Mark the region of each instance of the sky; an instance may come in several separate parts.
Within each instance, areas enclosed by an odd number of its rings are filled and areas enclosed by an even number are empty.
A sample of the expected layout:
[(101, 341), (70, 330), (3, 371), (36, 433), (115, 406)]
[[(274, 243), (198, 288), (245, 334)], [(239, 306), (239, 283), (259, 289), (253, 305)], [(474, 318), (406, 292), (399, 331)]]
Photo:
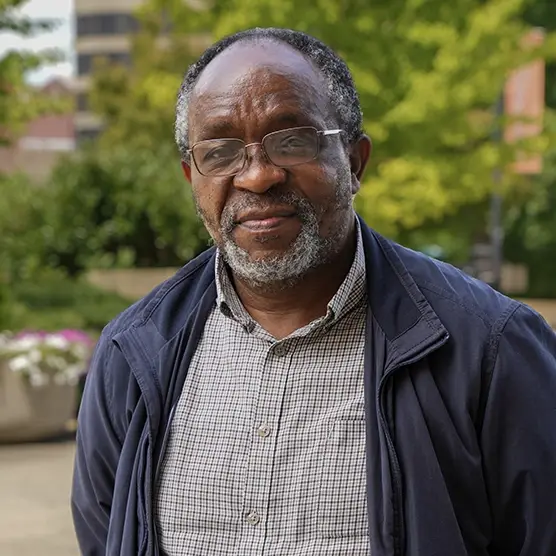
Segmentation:
[(70, 77), (73, 73), (73, 49), (72, 44), (73, 38), (73, 23), (72, 19), (73, 7), (73, 0), (30, 0), (21, 8), (21, 13), (32, 18), (42, 18), (58, 20), (58, 24), (53, 31), (41, 33), (35, 37), (23, 39), (11, 33), (0, 33), (0, 56), (11, 49), (23, 49), (35, 52), (45, 48), (59, 48), (66, 58), (62, 63), (45, 67), (29, 75), (29, 80), (34, 83), (42, 83), (55, 76)]

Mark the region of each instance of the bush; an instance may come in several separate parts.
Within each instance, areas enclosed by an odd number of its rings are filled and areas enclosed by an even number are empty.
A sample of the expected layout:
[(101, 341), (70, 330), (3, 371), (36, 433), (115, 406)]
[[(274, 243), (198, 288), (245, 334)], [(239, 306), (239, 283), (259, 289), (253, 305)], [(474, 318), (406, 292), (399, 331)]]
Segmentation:
[(0, 331), (10, 328), (12, 323), (13, 317), (13, 303), (9, 291), (8, 287), (5, 281), (0, 277)]
[(82, 279), (71, 279), (59, 271), (48, 270), (43, 272), (33, 280), (25, 280), (13, 285), (12, 292), (15, 303), (14, 329), (31, 329), (53, 331), (68, 328), (75, 328), (97, 333), (111, 320), (130, 305), (133, 302), (114, 293), (106, 292), (87, 283)]
[(122, 146), (106, 150), (95, 144), (61, 161), (54, 171), (48, 184), (49, 198), (45, 208), (44, 240), (46, 261), (51, 266), (62, 268), (74, 276), (92, 268), (180, 266), (206, 248), (208, 237), (197, 216), (191, 190), (186, 184), (180, 168), (180, 162), (173, 145), (158, 145), (156, 151), (139, 151)]
[(21, 279), (33, 273), (44, 262), (44, 229), (46, 223), (44, 209), (47, 197), (46, 188), (39, 187), (24, 176), (18, 174), (10, 176), (0, 175), (0, 188), (2, 192), (0, 199), (0, 270), (8, 283)]

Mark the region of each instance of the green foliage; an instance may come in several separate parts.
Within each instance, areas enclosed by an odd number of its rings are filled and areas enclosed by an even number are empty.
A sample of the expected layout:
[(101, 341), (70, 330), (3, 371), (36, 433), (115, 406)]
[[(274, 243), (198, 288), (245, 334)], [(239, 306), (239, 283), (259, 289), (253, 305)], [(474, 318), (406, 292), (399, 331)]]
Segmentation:
[[(556, 31), (556, 3), (552, 0), (527, 0), (524, 16), (524, 20), (530, 25), (543, 28), (550, 32)], [(546, 72), (546, 103), (551, 109), (556, 109), (556, 62), (552, 57), (547, 65)]]
[(92, 83), (90, 101), (92, 109), (102, 117), (106, 127), (102, 139), (104, 145), (112, 146), (124, 142), (129, 146), (137, 148), (158, 148), (161, 142), (166, 145), (173, 142), (174, 105), (183, 70), (194, 60), (198, 42), (191, 34), (172, 34), (161, 37), (166, 25), (162, 12), (150, 11), (146, 5), (138, 15), (142, 23), (142, 30), (134, 36), (132, 43), (132, 59), (135, 61), (131, 70), (118, 64), (99, 59), (95, 69), (95, 78)]
[[(25, 80), (26, 73), (43, 65), (60, 59), (60, 53), (54, 50), (44, 51), (40, 55), (10, 50), (0, 58), (0, 143), (9, 143), (15, 133), (19, 131), (24, 123), (36, 116), (48, 110), (65, 108), (65, 103), (55, 102), (29, 87)], [(55, 24), (51, 21), (34, 21), (17, 14), (18, 8), (25, 4), (27, 0), (0, 0), (0, 32), (6, 31), (25, 36), (32, 36), (40, 32), (52, 29)]]
[(514, 202), (507, 208), (506, 222), (505, 255), (508, 260), (526, 265), (529, 270), (529, 290), (528, 295), (534, 297), (556, 297), (556, 149), (545, 158), (543, 175), (532, 180), (532, 193), (520, 202)]
[(160, 145), (157, 151), (120, 146), (110, 149), (93, 146), (71, 158), (62, 161), (53, 173), (48, 189), (49, 199), (44, 211), (47, 224), (44, 229), (48, 264), (63, 267), (75, 275), (87, 268), (139, 266), (174, 266), (183, 264), (206, 247), (207, 238), (196, 216), (194, 202), (180, 170), (179, 160), (173, 145)]
[(13, 314), (13, 303), (10, 294), (8, 285), (6, 281), (3, 276), (0, 276), (0, 331), (7, 329), (11, 326), (12, 322)]
[(45, 191), (32, 185), (24, 175), (0, 176), (0, 331), (13, 328), (21, 311), (13, 295), (13, 285), (22, 279), (27, 278), (39, 267), (43, 259), (43, 244), (41, 230), (44, 220), (42, 209)]
[[(506, 200), (506, 233), (504, 250), (505, 258), (512, 262), (526, 265), (529, 271), (529, 290), (526, 294), (531, 297), (556, 297), (556, 211), (556, 113), (556, 62), (552, 59), (548, 61), (546, 73), (546, 103), (548, 108), (546, 126), (552, 138), (551, 147), (545, 157), (543, 171), (540, 176), (534, 176), (527, 180), (527, 190)], [(528, 24), (545, 28), (549, 32), (556, 32), (556, 4), (551, 0), (529, 0), (524, 16)]]
[[(224, 35), (252, 26), (291, 26), (311, 33), (328, 43), (344, 57), (352, 70), (360, 94), (367, 130), (375, 143), (370, 171), (358, 200), (358, 208), (373, 226), (391, 235), (455, 214), (460, 206), (481, 201), (492, 188), (492, 169), (512, 157), (511, 149), (500, 148), (489, 139), (493, 123), (491, 108), (501, 91), (508, 72), (539, 52), (524, 53), (518, 43), (527, 28), (521, 17), (526, 0), (402, 0), (383, 2), (320, 0), (302, 3), (291, 0), (214, 0), (207, 9), (176, 0), (149, 0), (141, 10), (144, 29), (135, 42), (138, 54), (133, 71), (126, 75), (123, 71), (99, 72), (95, 87), (96, 108), (109, 124), (105, 137), (113, 144), (118, 140), (153, 142), (170, 140), (173, 100), (182, 75), (196, 48)], [(549, 36), (541, 55), (556, 51), (554, 37)], [(171, 24), (162, 42), (159, 38), (165, 19)], [(547, 149), (544, 138), (531, 147), (537, 150)], [(505, 188), (514, 186), (512, 175), (506, 174)]]
[(360, 95), (367, 129), (374, 141), (373, 167), (361, 194), (359, 207), (370, 222), (384, 231), (393, 232), (400, 228), (417, 228), (425, 222), (455, 212), (460, 205), (479, 200), (491, 189), (492, 170), (510, 156), (488, 140), (493, 120), (487, 114), (500, 92), (509, 70), (524, 62), (525, 56), (518, 44), (526, 28), (518, 18), (524, 3), (519, 0), (465, 0), (395, 1), (386, 3), (350, 2), (339, 4), (332, 0), (322, 0), (307, 4), (299, 14), (299, 5), (292, 0), (279, 3), (255, 0), (235, 0), (219, 23), (218, 35), (257, 25), (287, 26), (293, 20), (297, 28), (311, 32), (332, 46), (345, 57), (353, 72)]
[(51, 331), (69, 328), (81, 329), (97, 333), (110, 321), (130, 305), (131, 301), (116, 294), (103, 291), (92, 286), (81, 279), (71, 279), (62, 272), (47, 269), (34, 276), (32, 280), (24, 280), (13, 284), (11, 290), (13, 304), (12, 309), (11, 328), (16, 330), (24, 328)]
[(44, 240), (43, 231), (46, 220), (44, 209), (48, 193), (45, 189), (33, 184), (25, 175), (18, 174), (10, 176), (0, 176), (0, 271), (4, 272), (9, 283), (30, 275), (44, 261)]
[(25, 36), (31, 36), (40, 31), (48, 30), (52, 28), (52, 22), (48, 21), (36, 21), (22, 16), (16, 13), (17, 9), (21, 8), (28, 0), (0, 0), (0, 29), (3, 31), (10, 31)]
[[(539, 54), (547, 59), (547, 100), (550, 107), (556, 107), (555, 37), (556, 13), (553, 0), (394, 0), (386, 2), (319, 0), (304, 3), (291, 0), (213, 0), (209, 3), (177, 0), (147, 0), (138, 13), (144, 26), (134, 40), (134, 67), (130, 70), (100, 62), (93, 82), (92, 105), (107, 124), (101, 143), (109, 155), (95, 154), (101, 162), (89, 162), (93, 178), (74, 178), (80, 172), (70, 164), (67, 178), (61, 169), (57, 179), (73, 192), (69, 211), (59, 211), (49, 237), (55, 239), (56, 265), (72, 250), (79, 269), (93, 261), (105, 265), (142, 260), (134, 243), (126, 239), (140, 228), (143, 193), (128, 181), (106, 176), (112, 172), (145, 175), (130, 167), (143, 159), (165, 161), (150, 180), (158, 185), (169, 176), (163, 191), (179, 185), (188, 199), (179, 218), (175, 216), (174, 193), (155, 199), (147, 220), (157, 213), (160, 217), (155, 236), (162, 234), (168, 245), (178, 245), (182, 256), (195, 250), (194, 246), (182, 251), (184, 232), (171, 235), (184, 225), (198, 242), (199, 234), (187, 188), (181, 185), (177, 157), (171, 153), (175, 95), (186, 67), (205, 46), (226, 34), (251, 26), (285, 26), (307, 31), (328, 43), (345, 58), (353, 72), (363, 107), (366, 129), (373, 139), (374, 149), (370, 167), (358, 201), (358, 209), (372, 226), (418, 249), (439, 244), (448, 260), (463, 265), (473, 242), (484, 239), (488, 224), (488, 203), (494, 167), (505, 167), (516, 151), (492, 142), (491, 133), (495, 123), (492, 108), (510, 71)], [(531, 266), (533, 291), (556, 293), (550, 261), (556, 260), (556, 223), (552, 219), (556, 172), (550, 169), (554, 144), (547, 134), (528, 146), (547, 154), (547, 169), (541, 181), (524, 179), (505, 173), (503, 183), (508, 219), (507, 253), (510, 260), (525, 261)], [(524, 32), (537, 24), (548, 30), (546, 45), (537, 51), (523, 52), (519, 44)], [(117, 183), (111, 208), (95, 211), (101, 190), (106, 193), (113, 178)], [(77, 226), (78, 234), (71, 236), (79, 210), (92, 224)], [(113, 153), (125, 143), (128, 154), (119, 158)], [(100, 218), (90, 216), (100, 212), (120, 215)], [(122, 169), (104, 161), (120, 159)], [(129, 197), (117, 192), (127, 188), (135, 193)], [(169, 198), (172, 211), (163, 212)], [(61, 223), (66, 216), (66, 231)]]

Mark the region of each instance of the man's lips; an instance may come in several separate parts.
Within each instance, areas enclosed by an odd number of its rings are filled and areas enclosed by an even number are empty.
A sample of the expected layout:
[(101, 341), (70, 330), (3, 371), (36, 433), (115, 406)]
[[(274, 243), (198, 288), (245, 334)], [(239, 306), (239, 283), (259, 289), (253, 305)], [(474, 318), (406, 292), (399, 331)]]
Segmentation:
[(261, 231), (272, 230), (278, 227), (285, 222), (293, 218), (294, 214), (290, 216), (281, 216), (271, 217), (263, 219), (249, 220), (240, 223), (240, 226), (246, 228), (251, 231)]
[(291, 209), (271, 209), (273, 210), (253, 211), (241, 215), (237, 220), (238, 224), (243, 227), (253, 231), (260, 231), (269, 230), (277, 227), (296, 215), (295, 211)]

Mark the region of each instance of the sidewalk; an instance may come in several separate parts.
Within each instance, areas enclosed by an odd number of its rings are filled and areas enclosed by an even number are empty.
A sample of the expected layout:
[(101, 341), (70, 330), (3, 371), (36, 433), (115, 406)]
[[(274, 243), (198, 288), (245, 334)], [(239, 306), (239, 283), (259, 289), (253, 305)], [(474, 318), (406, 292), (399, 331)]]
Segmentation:
[(72, 527), (69, 500), (74, 450), (74, 443), (66, 442), (11, 446), (0, 446), (0, 547), (0, 556), (78, 556), (78, 551)]

